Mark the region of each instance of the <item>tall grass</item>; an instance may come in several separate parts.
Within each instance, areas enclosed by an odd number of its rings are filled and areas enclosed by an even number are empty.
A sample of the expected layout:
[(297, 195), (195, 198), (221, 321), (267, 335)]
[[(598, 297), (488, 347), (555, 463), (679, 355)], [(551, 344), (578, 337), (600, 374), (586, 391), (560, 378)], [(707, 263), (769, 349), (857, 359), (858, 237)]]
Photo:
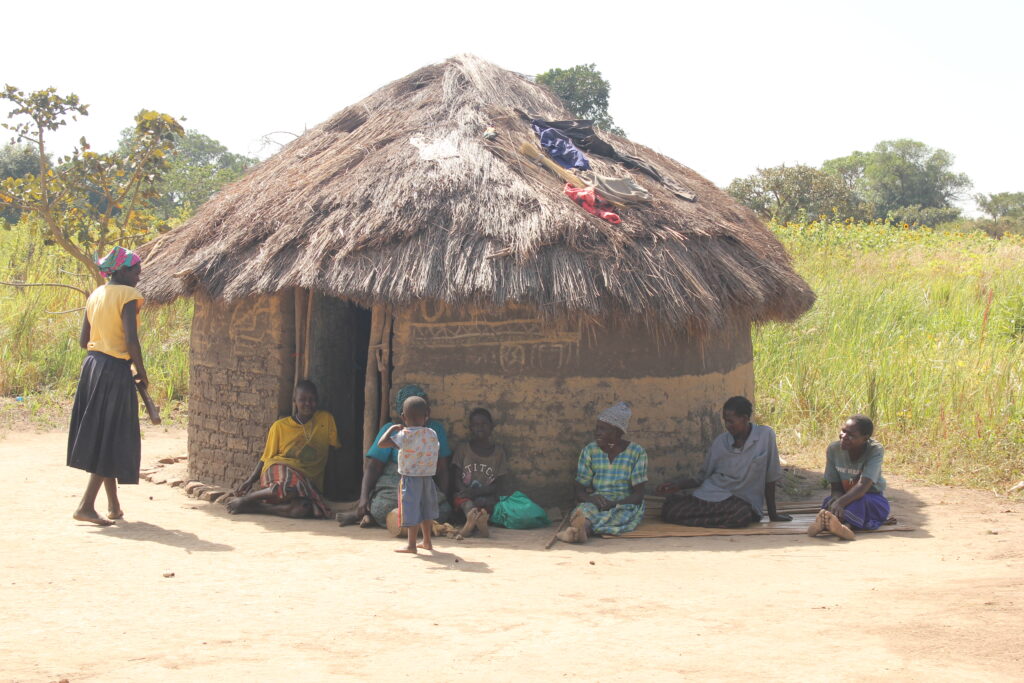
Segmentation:
[[(46, 394), (57, 398), (73, 396), (84, 352), (77, 344), (83, 313), (84, 297), (74, 290), (54, 287), (18, 288), (0, 285), (0, 396)], [(188, 390), (188, 347), (192, 305), (189, 299), (162, 307), (143, 307), (140, 322), (141, 341), (154, 400), (184, 401)], [(76, 268), (73, 260), (55, 247), (48, 247), (23, 223), (12, 230), (0, 230), (0, 280), (70, 284), (90, 292), (94, 286), (92, 280)]]
[[(820, 298), (814, 308), (795, 324), (759, 326), (754, 332), (758, 417), (776, 428), (787, 445), (820, 454), (836, 434), (844, 416), (864, 411), (876, 419), (878, 436), (887, 446), (887, 469), (938, 482), (999, 489), (1024, 477), (1024, 239), (1013, 235), (997, 241), (982, 233), (934, 232), (926, 228), (910, 230), (891, 224), (820, 221), (806, 224), (774, 225), (773, 229), (792, 254), (798, 271), (810, 282)], [(53, 314), (83, 305), (82, 295), (66, 289), (0, 287), (0, 396), (35, 394), (46, 401), (72, 396), (83, 354), (76, 344), (82, 313)], [(142, 340), (155, 398), (159, 400), (186, 400), (188, 387), (188, 335), (192, 313), (192, 301), (184, 300), (168, 306), (142, 308)], [(75, 272), (70, 259), (21, 227), (0, 233), (0, 280), (63, 282), (91, 290), (91, 280)]]
[(762, 420), (777, 427), (781, 437), (800, 448), (824, 450), (847, 415), (863, 411), (875, 419), (878, 438), (887, 446), (887, 468), (931, 481), (1000, 489), (1024, 476), (1024, 240), (1013, 236), (997, 241), (982, 233), (935, 232), (926, 228), (910, 230), (893, 224), (823, 221), (806, 224), (774, 225), (773, 229), (793, 256), (797, 269), (819, 295), (815, 307), (794, 325), (768, 324), (754, 330), (758, 412)]

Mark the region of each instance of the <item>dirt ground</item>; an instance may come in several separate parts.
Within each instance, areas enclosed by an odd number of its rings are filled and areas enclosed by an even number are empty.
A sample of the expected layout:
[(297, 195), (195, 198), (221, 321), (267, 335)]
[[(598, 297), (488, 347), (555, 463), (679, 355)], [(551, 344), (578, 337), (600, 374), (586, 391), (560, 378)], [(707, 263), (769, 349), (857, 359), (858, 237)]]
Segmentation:
[[(599, 540), (582, 547), (542, 548), (552, 531), (494, 531), (492, 540), (437, 540), (438, 552), (413, 557), (394, 554), (397, 542), (378, 529), (339, 528), (334, 522), (227, 515), (223, 506), (189, 499), (181, 489), (147, 483), (120, 489), (127, 518), (114, 527), (96, 528), (70, 519), (87, 475), (64, 465), (65, 434), (18, 431), (0, 437), (0, 458), (11, 486), (3, 502), (7, 523), (0, 527), (1, 679), (19, 681), (370, 680), (631, 680), (689, 677), (706, 679), (837, 680), (857, 677), (911, 680), (1020, 680), (1024, 675), (1024, 505), (986, 493), (889, 481), (896, 516), (920, 529), (916, 532), (863, 535), (853, 542), (790, 536)], [(144, 462), (185, 452), (184, 431), (149, 429), (144, 438)]]

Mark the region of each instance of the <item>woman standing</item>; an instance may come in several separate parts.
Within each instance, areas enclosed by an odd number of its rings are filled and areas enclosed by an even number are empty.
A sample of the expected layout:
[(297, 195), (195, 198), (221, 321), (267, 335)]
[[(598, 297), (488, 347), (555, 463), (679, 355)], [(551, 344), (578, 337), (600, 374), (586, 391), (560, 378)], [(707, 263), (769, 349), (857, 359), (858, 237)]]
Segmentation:
[(825, 478), (831, 486), (831, 495), (825, 498), (815, 520), (808, 529), (808, 534), (814, 536), (823, 531), (828, 531), (844, 539), (854, 540), (854, 530), (874, 530), (886, 522), (890, 512), (889, 503), (883, 494), (886, 486), (882, 473), (884, 450), (882, 444), (872, 438), (874, 422), (865, 415), (854, 415), (845, 421), (838, 441), (831, 443), (826, 450)]
[[(138, 484), (141, 443), (135, 383), (144, 388), (148, 383), (138, 333), (138, 317), (144, 298), (135, 287), (141, 275), (141, 259), (131, 251), (118, 246), (113, 248), (99, 263), (100, 270), (110, 281), (95, 290), (88, 298), (80, 336), (80, 346), (88, 352), (83, 364), (73, 407), (68, 442), (67, 465), (91, 473), (86, 489), (73, 518), (107, 527), (124, 516), (117, 495), (117, 484)], [(95, 511), (95, 500), (101, 486), (105, 489), (108, 501), (108, 519), (101, 516)]]

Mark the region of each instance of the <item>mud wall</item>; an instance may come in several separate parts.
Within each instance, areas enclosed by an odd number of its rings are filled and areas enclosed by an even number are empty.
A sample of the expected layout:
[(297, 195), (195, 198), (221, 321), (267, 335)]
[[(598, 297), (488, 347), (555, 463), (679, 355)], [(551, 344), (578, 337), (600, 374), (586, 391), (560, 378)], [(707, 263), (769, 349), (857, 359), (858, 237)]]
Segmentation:
[(512, 307), (496, 313), (473, 310), (455, 311), (427, 303), (395, 313), (392, 396), (405, 383), (423, 384), (430, 396), (433, 417), (444, 421), (453, 444), (467, 437), (466, 419), (472, 407), (486, 406), (496, 418), (496, 438), (507, 447), (513, 476), (509, 484), (545, 504), (564, 503), (569, 499), (578, 453), (591, 440), (597, 412), (622, 399), (632, 404), (633, 418), (629, 436), (648, 451), (651, 487), (672, 476), (695, 473), (712, 438), (722, 431), (719, 409), (729, 395), (753, 395), (752, 349), (749, 326), (741, 325), (724, 335), (701, 342), (682, 335), (658, 340), (640, 326), (621, 325), (613, 329), (583, 321), (548, 322), (525, 308)]
[(189, 421), (188, 433), (189, 477), (211, 484), (233, 486), (250, 474), (263, 449), (268, 428), (279, 416), (289, 413), (294, 373), (294, 294), (289, 290), (277, 295), (248, 298), (231, 303), (216, 301), (202, 295), (197, 295), (191, 333)]

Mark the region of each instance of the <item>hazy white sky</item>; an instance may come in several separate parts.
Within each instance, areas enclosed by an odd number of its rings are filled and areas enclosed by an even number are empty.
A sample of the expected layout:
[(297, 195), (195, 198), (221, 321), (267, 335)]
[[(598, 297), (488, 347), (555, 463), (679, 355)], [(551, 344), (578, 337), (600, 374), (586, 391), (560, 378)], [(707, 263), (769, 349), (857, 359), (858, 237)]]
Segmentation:
[(66, 145), (84, 134), (96, 150), (109, 148), (141, 107), (186, 117), (186, 125), (221, 141), (236, 152), (267, 156), (259, 139), (272, 131), (300, 132), (389, 82), (425, 65), (465, 51), (524, 74), (594, 62), (612, 86), (610, 112), (630, 137), (678, 160), (721, 185), (761, 167), (787, 163), (819, 164), (826, 159), (868, 149), (881, 140), (909, 137), (954, 153), (957, 170), (969, 174), (978, 192), (1024, 191), (1024, 40), (1024, 3), (1017, 0), (934, 1), (620, 2), (557, 3), (435, 2), (322, 3), (299, 0), (287, 2), (94, 2), (49, 2), (17, 17), (9, 6), (0, 12), (6, 26), (0, 45), (0, 81), (33, 90), (54, 86), (91, 104), (91, 113), (59, 139)]

